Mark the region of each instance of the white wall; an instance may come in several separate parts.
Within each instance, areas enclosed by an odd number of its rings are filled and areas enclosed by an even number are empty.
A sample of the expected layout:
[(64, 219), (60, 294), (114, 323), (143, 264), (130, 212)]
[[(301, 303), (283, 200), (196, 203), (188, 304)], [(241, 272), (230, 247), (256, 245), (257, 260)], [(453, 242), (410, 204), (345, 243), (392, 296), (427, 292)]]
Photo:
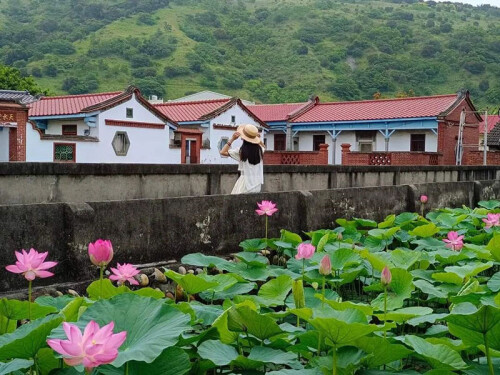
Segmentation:
[(5, 162), (9, 161), (9, 128), (0, 127), (0, 162)]
[[(91, 128), (91, 136), (97, 136), (99, 141), (95, 142), (52, 140), (41, 140), (37, 131), (32, 129), (31, 125), (27, 124), (27, 161), (53, 161), (53, 142), (76, 143), (76, 162), (87, 163), (130, 163), (175, 164), (180, 163), (180, 148), (169, 149), (170, 138), (174, 135), (167, 125), (164, 129), (159, 129), (113, 126), (105, 125), (105, 119), (163, 124), (163, 121), (137, 101), (134, 95), (130, 100), (107, 110), (98, 115), (97, 128)], [(126, 132), (131, 143), (126, 156), (117, 156), (112, 146), (113, 139), (117, 131)], [(50, 122), (46, 134), (61, 134), (61, 124), (72, 124), (76, 122), (60, 121)], [(133, 108), (133, 118), (126, 118), (126, 108)], [(87, 125), (78, 125), (78, 135), (83, 135), (83, 129), (87, 129)]]
[[(220, 156), (218, 145), (222, 137), (230, 138), (234, 132), (234, 130), (228, 129), (214, 129), (213, 124), (231, 125), (231, 116), (235, 116), (235, 125), (238, 126), (244, 124), (252, 124), (258, 126), (259, 124), (242, 109), (239, 105), (236, 105), (231, 108), (210, 121), (210, 128), (200, 128), (205, 132), (204, 139), (210, 139), (210, 149), (201, 149), (201, 164), (236, 164), (237, 162), (230, 158), (224, 158)], [(232, 148), (238, 148), (242, 145), (239, 139), (237, 142), (233, 143)]]

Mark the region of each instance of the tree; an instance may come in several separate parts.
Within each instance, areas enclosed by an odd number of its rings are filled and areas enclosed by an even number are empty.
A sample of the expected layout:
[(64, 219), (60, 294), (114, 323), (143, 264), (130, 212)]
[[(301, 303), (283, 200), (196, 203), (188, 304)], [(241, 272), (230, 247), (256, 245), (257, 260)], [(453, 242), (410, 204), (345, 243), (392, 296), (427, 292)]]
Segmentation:
[(470, 61), (466, 61), (464, 64), (464, 68), (468, 71), (473, 74), (480, 74), (484, 72), (486, 67), (485, 63), (477, 60), (472, 60)]
[(48, 94), (48, 91), (43, 89), (35, 83), (34, 79), (30, 76), (26, 77), (23, 77), (18, 69), (2, 65), (0, 65), (0, 87), (3, 89), (12, 90), (29, 91), (33, 95), (41, 94), (46, 95)]
[(136, 80), (132, 83), (139, 88), (142, 94), (146, 97), (153, 95), (157, 95), (161, 97), (165, 96), (165, 88), (163, 83), (158, 81), (158, 79), (154, 78), (144, 78), (142, 79), (134, 79)]
[(347, 76), (341, 76), (336, 79), (329, 89), (335, 96), (342, 100), (355, 100), (360, 98), (360, 91), (355, 81), (351, 77)]

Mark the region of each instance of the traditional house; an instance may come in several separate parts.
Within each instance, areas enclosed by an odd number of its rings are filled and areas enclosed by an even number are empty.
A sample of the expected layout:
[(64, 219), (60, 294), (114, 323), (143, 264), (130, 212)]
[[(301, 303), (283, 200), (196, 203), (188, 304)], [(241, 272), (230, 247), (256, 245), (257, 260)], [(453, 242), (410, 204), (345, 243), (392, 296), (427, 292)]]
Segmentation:
[[(179, 124), (179, 130), (174, 139), (171, 147), (186, 147), (186, 154), (182, 157), (183, 162), (198, 162), (204, 164), (218, 164), (233, 163), (232, 159), (221, 158), (219, 152), (232, 135), (240, 124), (252, 124), (265, 131), (269, 127), (246, 107), (239, 98), (227, 98), (211, 100), (169, 102), (154, 105), (156, 109)], [(198, 137), (192, 136), (182, 137), (182, 132), (194, 131), (199, 133)]]
[(176, 123), (144, 99), (137, 88), (129, 87), (126, 91), (92, 94), (45, 97), (31, 104), (29, 110), (29, 123), (26, 128), (26, 161), (43, 162), (120, 163), (180, 163), (180, 152), (169, 147), (171, 140), (177, 127)]
[[(224, 99), (229, 100), (233, 97), (224, 94), (208, 90), (202, 91), (187, 95), (186, 96), (170, 100), (167, 102), (194, 102), (199, 101), (220, 100)], [(246, 106), (255, 104), (254, 102), (248, 101), (243, 99), (241, 100)], [(154, 104), (159, 104), (155, 102)]]
[[(447, 95), (345, 102), (330, 102), (322, 103), (316, 98), (306, 103), (294, 104), (290, 105), (291, 111), (285, 115), (270, 115), (281, 111), (286, 112), (287, 108), (283, 105), (265, 106), (251, 106), (252, 111), (266, 120), (274, 120), (275, 127), (269, 121), (271, 132), (279, 140), (278, 147), (283, 147), (283, 135), (277, 135), (275, 128), (288, 135), (287, 145), (289, 150), (310, 151), (319, 149), (321, 144), (328, 144), (330, 151), (329, 164), (369, 165), (378, 164), (396, 165), (407, 164), (427, 165), (432, 164), (456, 164), (455, 152), (461, 111), (466, 111), (462, 142), (464, 153), (477, 148), (477, 124), (482, 121), (471, 101), (468, 92), (462, 92), (457, 95)], [(276, 141), (268, 141), (269, 149), (273, 149)]]

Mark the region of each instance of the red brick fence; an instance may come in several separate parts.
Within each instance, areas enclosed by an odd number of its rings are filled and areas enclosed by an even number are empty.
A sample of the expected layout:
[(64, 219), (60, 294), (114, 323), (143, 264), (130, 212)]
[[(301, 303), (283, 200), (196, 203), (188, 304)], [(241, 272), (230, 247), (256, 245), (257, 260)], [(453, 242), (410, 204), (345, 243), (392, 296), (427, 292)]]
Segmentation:
[(342, 165), (388, 165), (386, 166), (395, 165), (439, 165), (440, 158), (441, 154), (433, 152), (371, 152), (367, 153), (359, 152), (351, 152), (350, 150), (351, 144), (342, 144)]
[(320, 144), (320, 151), (266, 151), (264, 154), (264, 164), (271, 165), (283, 164), (286, 165), (328, 165), (328, 144)]

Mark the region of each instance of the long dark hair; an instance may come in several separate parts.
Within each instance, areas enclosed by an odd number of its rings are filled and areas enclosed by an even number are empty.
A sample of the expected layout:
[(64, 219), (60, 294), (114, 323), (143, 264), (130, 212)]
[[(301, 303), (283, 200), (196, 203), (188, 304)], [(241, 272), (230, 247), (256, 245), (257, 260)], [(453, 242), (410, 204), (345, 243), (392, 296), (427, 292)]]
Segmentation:
[(255, 165), (260, 163), (262, 159), (262, 149), (260, 145), (258, 144), (251, 143), (244, 140), (243, 139), (243, 143), (241, 147), (239, 152), (240, 154), (240, 160), (243, 161), (248, 161), (250, 164)]

